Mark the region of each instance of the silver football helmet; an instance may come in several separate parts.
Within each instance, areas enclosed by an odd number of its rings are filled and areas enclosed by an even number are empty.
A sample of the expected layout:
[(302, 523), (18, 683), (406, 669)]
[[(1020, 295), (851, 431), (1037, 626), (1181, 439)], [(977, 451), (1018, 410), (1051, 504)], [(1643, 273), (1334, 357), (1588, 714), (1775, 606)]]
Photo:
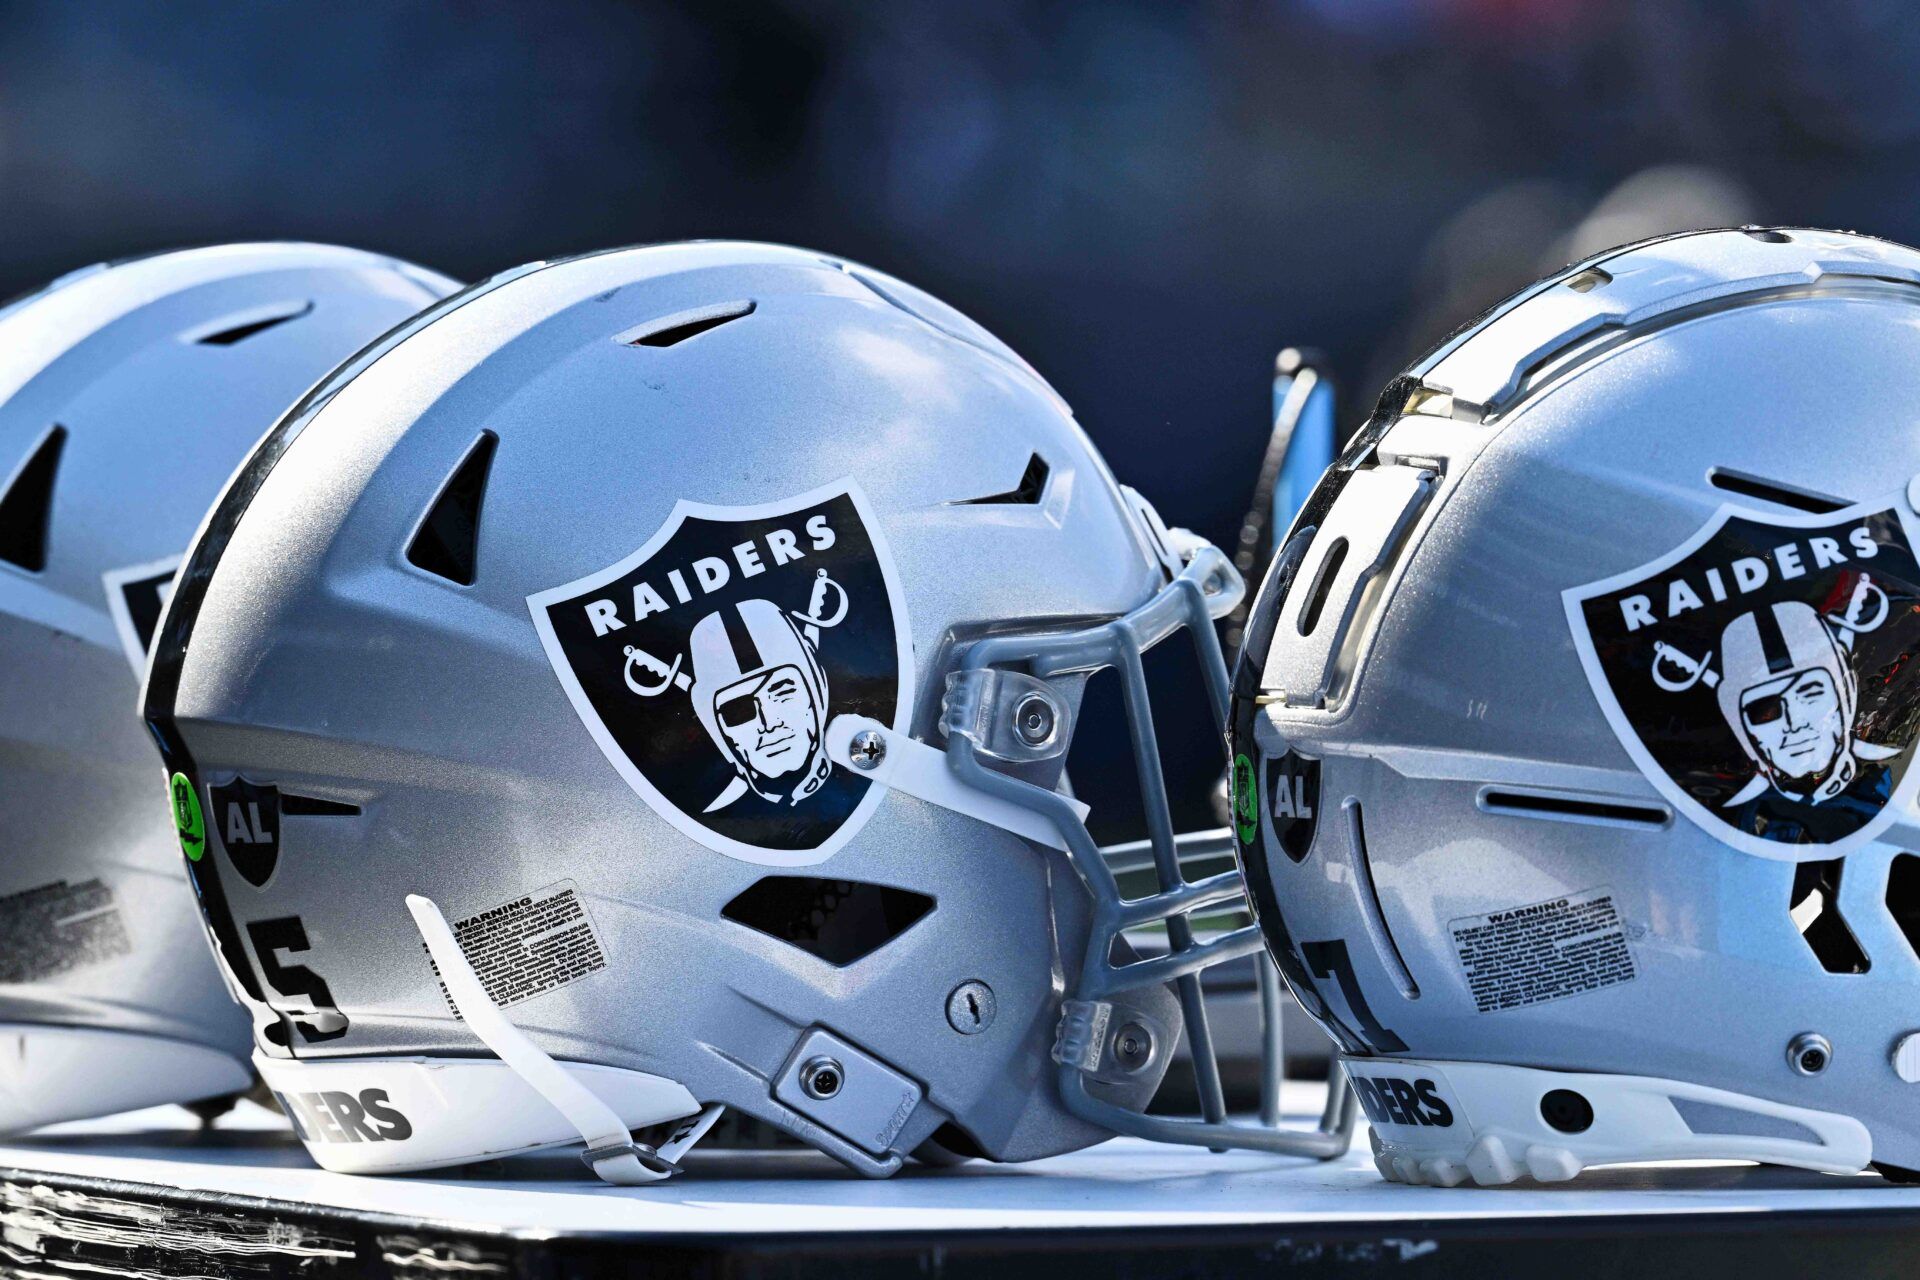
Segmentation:
[(1605, 253), (1536, 284), (1463, 331), (1388, 387), (1374, 416), (1319, 485), (1260, 592), (1233, 692), (1236, 832), (1261, 924), (1299, 999), (1341, 1043), (1386, 1178), (1438, 1184), (1570, 1179), (1586, 1165), (1677, 1158), (1744, 1159), (1824, 1170), (1920, 1170), (1920, 883), (1913, 744), (1920, 729), (1920, 568), (1914, 559), (1920, 504), (1920, 252), (1855, 234), (1750, 228), (1677, 235)]
[[(1200, 1000), (1199, 970), (1259, 950), (1236, 870), (1187, 883), (1178, 865), (1140, 653), (1185, 632), (1223, 726), (1227, 678), (1211, 623), (1242, 596), (1232, 565), (1116, 483), (1057, 395), (1005, 346), (951, 308), (883, 274), (792, 248), (713, 242), (618, 251), (518, 269), (472, 288), (361, 356), (290, 414), (257, 451), (200, 534), (164, 623), (144, 698), (189, 828), (213, 832), (191, 869), (221, 954), (256, 1021), (258, 1066), (323, 1167), (369, 1173), (434, 1167), (575, 1141), (600, 1177), (634, 1183), (664, 1177), (725, 1106), (741, 1110), (871, 1176), (892, 1173), (909, 1153), (1025, 1160), (1084, 1146), (1116, 1131), (1322, 1156), (1345, 1145), (1338, 1105), (1319, 1134), (1226, 1120)], [(1120, 671), (1161, 891), (1124, 901), (1062, 777), (1085, 684), (1104, 667)], [(1181, 1037), (1194, 1045), (1205, 1120), (1144, 1114)]]
[(320, 245), (254, 243), (174, 252), (79, 270), (0, 310), (0, 807), (9, 835), (0, 866), (0, 1132), (158, 1103), (207, 1099), (248, 1087), (247, 1025), (228, 997), (207, 950), (169, 822), (153, 787), (153, 755), (138, 715), (137, 687), (151, 636), (186, 545), (227, 477), (288, 404), (355, 350), (455, 285), (442, 277), (384, 257)]

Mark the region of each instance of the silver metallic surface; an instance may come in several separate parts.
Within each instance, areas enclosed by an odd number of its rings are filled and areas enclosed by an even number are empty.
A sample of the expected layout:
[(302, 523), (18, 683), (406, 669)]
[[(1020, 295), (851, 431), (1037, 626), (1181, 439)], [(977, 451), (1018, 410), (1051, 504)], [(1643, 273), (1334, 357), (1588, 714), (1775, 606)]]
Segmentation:
[[(528, 618), (528, 597), (629, 556), (686, 500), (726, 506), (768, 505), (854, 476), (886, 539), (912, 632), (913, 736), (936, 744), (945, 676), (1000, 638), (1074, 637), (1146, 609), (1158, 636), (1209, 622), (1197, 581), (1174, 589), (1139, 519), (1057, 395), (1004, 346), (956, 312), (906, 284), (830, 258), (778, 247), (715, 243), (622, 251), (520, 270), (477, 287), (325, 388), (258, 455), (244, 495), (230, 497), (190, 562), (196, 592), (176, 597), (149, 688), (148, 714), (166, 754), (206, 789), (239, 775), (360, 812), (302, 822), (263, 888), (218, 865), (237, 965), (263, 961), (240, 935), (258, 921), (297, 914), (309, 943), (298, 962), (322, 978), (349, 1023), (341, 1036), (261, 1048), (302, 1057), (473, 1053), (473, 1038), (450, 1015), (400, 905), (404, 892), (427, 893), (458, 921), (565, 879), (579, 892), (609, 967), (511, 1007), (513, 1021), (551, 1055), (653, 1073), (783, 1128), (867, 1174), (883, 1174), (949, 1123), (985, 1156), (1019, 1161), (1084, 1146), (1110, 1134), (1063, 1103), (1047, 1057), (1061, 1006), (1119, 917), (1081, 882), (1098, 851), (1053, 852), (962, 814), (891, 791), (815, 875), (911, 890), (937, 903), (916, 925), (842, 967), (720, 913), (773, 869), (703, 848), (636, 796), (581, 725)], [(471, 587), (417, 569), (403, 554), (426, 511), (484, 430), (498, 438), (477, 527), (477, 571)], [(829, 1124), (800, 1105), (800, 1047), (826, 1036), (849, 1074), (836, 1108), (866, 1096), (852, 1055), (921, 1089), (890, 1131)], [(1208, 960), (1247, 953), (1258, 941), (1245, 931), (1230, 948), (1175, 960), (1127, 983), (1127, 999), (1178, 1038), (1181, 986)], [(998, 1013), (981, 1034), (959, 1036), (944, 1016), (947, 994), (969, 979), (990, 984)], [(1139, 1118), (1165, 1067), (1166, 1053), (1133, 1080), (1081, 1089), (1118, 1115)], [(1065, 757), (1009, 758), (987, 774), (1051, 797)], [(1042, 673), (1069, 725), (1096, 653)], [(717, 313), (738, 317), (671, 346), (630, 345), (621, 336)], [(978, 500), (1012, 491), (1038, 453), (1048, 470), (1038, 501)], [(263, 1031), (293, 1018), (299, 1002), (267, 995), (249, 1002)], [(1160, 776), (1150, 734), (1140, 751), (1142, 778)], [(1217, 646), (1208, 677), (1223, 695)]]
[(137, 639), (117, 627), (108, 575), (131, 569), (169, 574), (227, 477), (279, 414), (339, 361), (456, 285), (441, 276), (389, 258), (319, 244), (248, 244), (173, 252), (83, 269), (0, 311), (0, 487), (53, 425), (66, 432), (55, 476), (43, 569), (0, 562), (0, 819), (8, 833), (0, 867), (0, 898), (97, 880), (111, 900), (88, 909), (117, 913), (127, 949), (34, 976), (58, 954), (71, 920), (0, 924), (0, 970), (26, 976), (0, 983), (0, 1021), (114, 1029), (207, 1045), (245, 1060), (248, 1030), (211, 963), (168, 811), (163, 776), (138, 715)]
[[(1365, 828), (1322, 818), (1299, 862), (1280, 851), (1264, 804), (1247, 869), (1270, 941), (1302, 1003), (1355, 1051), (1671, 1078), (1859, 1118), (1872, 1132), (1875, 1161), (1920, 1169), (1920, 1114), (1888, 1061), (1888, 1046), (1910, 1031), (1920, 959), (1886, 905), (1890, 864), (1920, 838), (1916, 815), (1901, 811), (1882, 837), (1846, 853), (1834, 904), (1871, 966), (1866, 972), (1827, 972), (1791, 916), (1798, 852), (1755, 857), (1678, 813), (1622, 747), (1583, 671), (1561, 592), (1649, 563), (1682, 543), (1728, 503), (1789, 518), (1804, 513), (1712, 485), (1725, 472), (1848, 503), (1899, 498), (1920, 471), (1920, 252), (1861, 236), (1802, 230), (1759, 236), (1736, 230), (1685, 235), (1620, 249), (1546, 280), (1500, 307), (1400, 378), (1298, 520), (1292, 544), (1261, 591), (1268, 644), (1242, 664), (1249, 729), (1238, 740), (1258, 768), (1288, 752), (1317, 765), (1322, 814), (1361, 805)], [(1632, 953), (1633, 980), (1519, 1007), (1479, 1011), (1454, 946), (1453, 922), (1604, 889), (1614, 900)], [(1338, 643), (1297, 634), (1330, 528), (1348, 529), (1357, 546), (1317, 607), (1322, 619), (1344, 619)], [(1817, 1076), (1781, 1071), (1781, 1047), (1810, 1025), (1820, 1025), (1836, 1056)], [(1308, 973), (1303, 949), (1341, 944), (1374, 1025), (1369, 1029), (1335, 972)], [(1496, 792), (1618, 807), (1595, 814), (1502, 806)], [(1378, 566), (1368, 583), (1352, 574), (1356, 559)], [(1418, 995), (1394, 980), (1401, 960)]]

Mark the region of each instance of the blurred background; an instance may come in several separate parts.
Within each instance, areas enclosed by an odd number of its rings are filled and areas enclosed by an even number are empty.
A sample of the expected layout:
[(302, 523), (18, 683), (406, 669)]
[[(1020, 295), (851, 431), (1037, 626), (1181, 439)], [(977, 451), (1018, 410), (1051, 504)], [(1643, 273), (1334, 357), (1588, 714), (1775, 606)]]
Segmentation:
[[(185, 243), (274, 236), (329, 240), (397, 253), (470, 280), (522, 261), (619, 244), (688, 237), (753, 237), (798, 243), (875, 264), (941, 295), (1005, 338), (1060, 388), (1121, 479), (1144, 488), (1169, 519), (1232, 545), (1267, 441), (1274, 354), (1288, 343), (1326, 351), (1350, 431), (1388, 375), (1454, 327), (1538, 274), (1613, 243), (1686, 227), (1759, 221), (1834, 226), (1920, 240), (1920, 28), (1909, 5), (1855, 0), (1282, 0), (1072, 5), (992, 0), (946, 5), (810, 0), (290, 5), (186, 2), (165, 5), (0, 3), (0, 290), (10, 293), (92, 260)], [(1205, 718), (1166, 712), (1183, 819), (1202, 823), (1217, 756)], [(1127, 801), (1102, 806), (1108, 762), (1075, 758), (1076, 778), (1114, 838), (1128, 833)]]

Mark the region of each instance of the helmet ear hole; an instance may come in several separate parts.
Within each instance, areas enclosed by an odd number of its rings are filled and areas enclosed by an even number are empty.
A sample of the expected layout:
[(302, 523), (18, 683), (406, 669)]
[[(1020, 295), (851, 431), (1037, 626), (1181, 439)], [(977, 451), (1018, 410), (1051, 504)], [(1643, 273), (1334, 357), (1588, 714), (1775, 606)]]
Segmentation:
[(1557, 1089), (1548, 1092), (1541, 1098), (1540, 1111), (1543, 1119), (1551, 1127), (1559, 1132), (1571, 1134), (1583, 1133), (1591, 1127), (1595, 1117), (1592, 1105), (1581, 1093), (1566, 1089)]

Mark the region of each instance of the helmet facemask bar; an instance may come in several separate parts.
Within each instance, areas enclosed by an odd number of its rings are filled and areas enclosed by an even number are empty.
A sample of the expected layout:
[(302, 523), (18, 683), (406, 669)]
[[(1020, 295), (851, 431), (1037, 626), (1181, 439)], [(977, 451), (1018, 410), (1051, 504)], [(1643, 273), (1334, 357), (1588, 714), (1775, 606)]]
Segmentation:
[[(1149, 701), (1142, 655), (1180, 629), (1192, 636), (1217, 730), (1225, 735), (1229, 680), (1213, 620), (1238, 604), (1245, 587), (1221, 551), (1201, 543), (1175, 578), (1139, 608), (1097, 626), (1063, 634), (993, 636), (968, 646), (950, 678), (943, 723), (949, 766), (962, 784), (1036, 812), (1058, 828), (1075, 869), (1093, 898), (1093, 914), (1078, 982), (1064, 1003), (1055, 1056), (1062, 1102), (1078, 1118), (1118, 1133), (1158, 1141), (1333, 1159), (1348, 1150), (1355, 1116), (1350, 1093), (1335, 1080), (1316, 1131), (1277, 1128), (1279, 1085), (1284, 1069), (1278, 1023), (1279, 1001), (1259, 927), (1252, 922), (1203, 941), (1189, 917), (1196, 910), (1246, 908), (1248, 892), (1238, 868), (1190, 881), (1182, 868), (1203, 846), (1176, 837)], [(1115, 870), (1068, 797), (994, 770), (979, 757), (995, 754), (982, 725), (1011, 722), (1028, 685), (1002, 669), (1022, 667), (1034, 685), (1046, 678), (1113, 667), (1118, 674), (1144, 804), (1158, 892), (1134, 900), (1122, 897)], [(1203, 1114), (1197, 1119), (1147, 1115), (1097, 1098), (1088, 1090), (1087, 1077), (1104, 1078), (1109, 1060), (1124, 1059), (1130, 1050), (1117, 997), (1171, 983), (1178, 993)], [(1229, 1121), (1199, 978), (1203, 970), (1247, 956), (1260, 957), (1262, 1113), (1258, 1125)], [(1168, 954), (1116, 966), (1112, 948), (1124, 930), (1165, 924)]]

